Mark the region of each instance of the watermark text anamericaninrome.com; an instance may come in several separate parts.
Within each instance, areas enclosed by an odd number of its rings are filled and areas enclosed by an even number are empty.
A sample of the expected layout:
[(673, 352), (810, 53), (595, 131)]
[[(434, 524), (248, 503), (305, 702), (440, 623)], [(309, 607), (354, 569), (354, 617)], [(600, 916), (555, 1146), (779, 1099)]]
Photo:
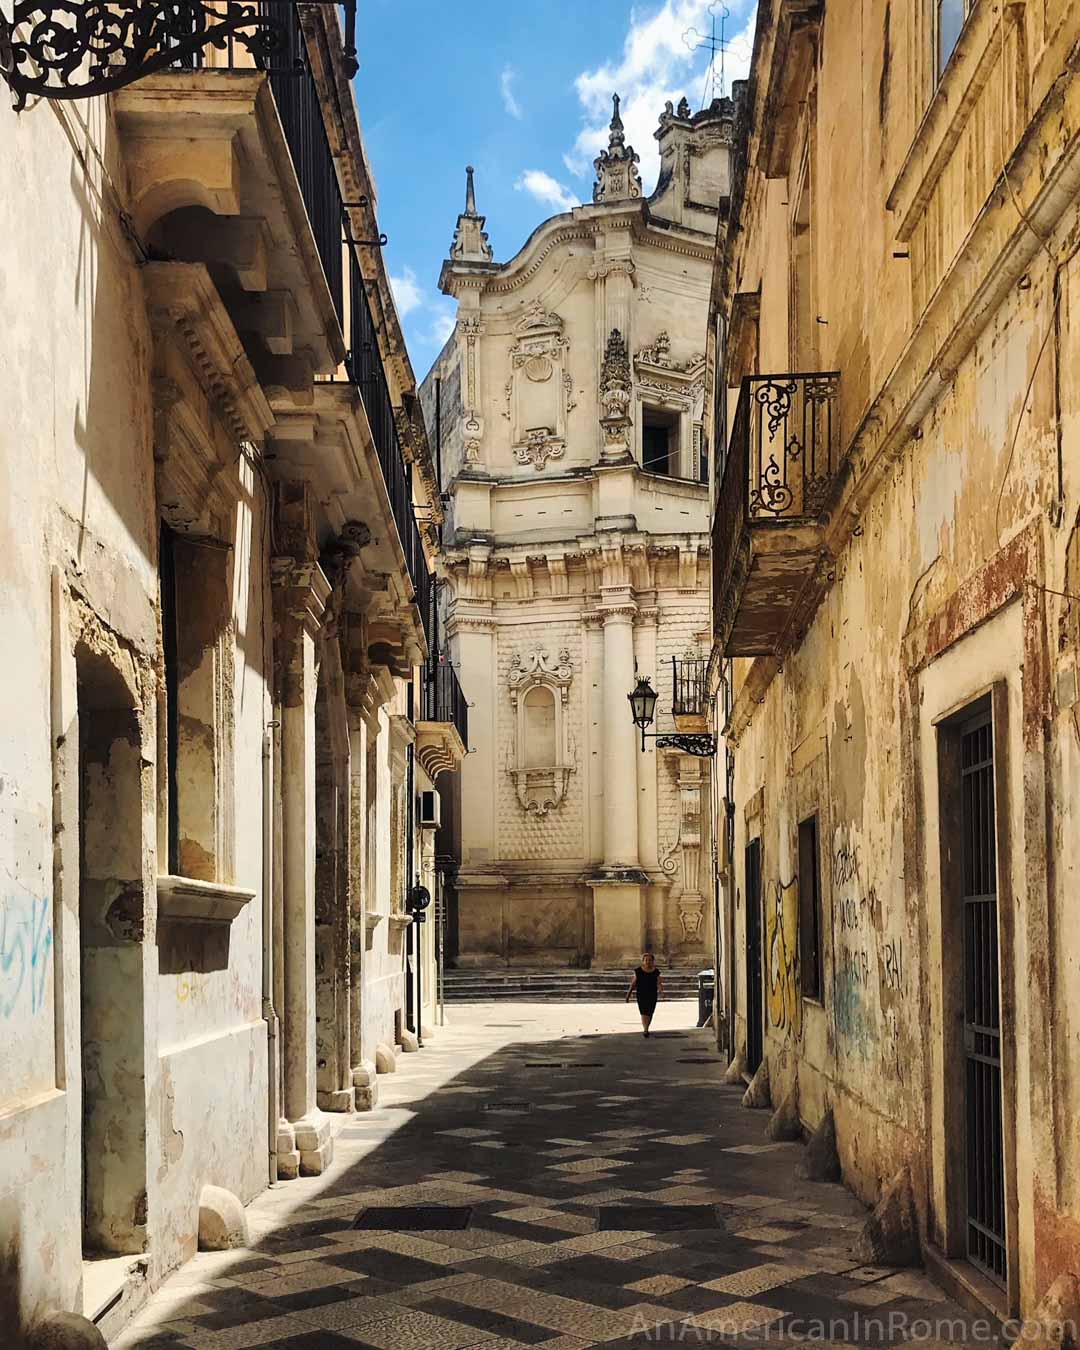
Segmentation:
[(780, 1318), (757, 1325), (748, 1325), (745, 1305), (739, 1310), (722, 1308), (677, 1320), (657, 1321), (638, 1312), (630, 1334), (655, 1344), (705, 1343), (716, 1337), (738, 1337), (741, 1343), (854, 1343), (884, 1345), (930, 1342), (964, 1344), (1007, 1344), (1049, 1334), (1059, 1344), (1077, 1344), (1077, 1325), (1068, 1321), (1051, 1327), (1042, 1321), (1036, 1325), (1015, 1320), (1000, 1323), (988, 1318), (945, 1317), (941, 1318), (914, 1317), (900, 1310), (880, 1315), (855, 1314), (824, 1319)]

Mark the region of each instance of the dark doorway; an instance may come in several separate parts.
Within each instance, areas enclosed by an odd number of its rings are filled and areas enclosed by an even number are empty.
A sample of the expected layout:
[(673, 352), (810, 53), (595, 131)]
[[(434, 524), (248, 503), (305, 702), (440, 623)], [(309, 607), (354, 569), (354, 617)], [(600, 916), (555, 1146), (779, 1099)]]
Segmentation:
[(147, 1213), (146, 1102), (144, 914), (143, 751), (133, 697), (123, 677), (108, 658), (81, 645), (76, 650), (79, 733), (79, 892), (80, 996), (79, 1017), (82, 1101), (83, 1248), (86, 1254), (131, 1254), (145, 1252)]
[(756, 1072), (763, 1058), (763, 981), (761, 927), (761, 840), (755, 839), (746, 846), (744, 872), (746, 907), (746, 986), (747, 990), (746, 1023), (747, 1027), (746, 1042), (747, 1071), (752, 1074)]
[(1000, 1285), (1006, 1285), (1007, 1265), (1000, 1004), (993, 725), (988, 711), (960, 727), (961, 898), (964, 930), (964, 1013), (966, 1204), (967, 1252), (970, 1260)]

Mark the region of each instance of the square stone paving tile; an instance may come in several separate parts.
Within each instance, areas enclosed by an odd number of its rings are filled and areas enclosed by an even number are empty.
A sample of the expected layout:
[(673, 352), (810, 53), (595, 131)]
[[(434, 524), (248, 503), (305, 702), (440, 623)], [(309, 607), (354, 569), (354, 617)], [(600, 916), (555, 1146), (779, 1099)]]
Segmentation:
[(690, 1280), (680, 1277), (662, 1274), (658, 1274), (636, 1281), (626, 1288), (650, 1295), (663, 1296), (676, 1292), (692, 1284)]
[(685, 1319), (688, 1325), (700, 1329), (717, 1331), (725, 1335), (735, 1335), (771, 1324), (781, 1319), (785, 1314), (783, 1309), (749, 1302), (733, 1302), (709, 1312), (693, 1314), (690, 1319)]
[(801, 1267), (776, 1263), (768, 1263), (730, 1274), (703, 1283), (704, 1288), (743, 1297), (753, 1296), (800, 1279), (812, 1272)]

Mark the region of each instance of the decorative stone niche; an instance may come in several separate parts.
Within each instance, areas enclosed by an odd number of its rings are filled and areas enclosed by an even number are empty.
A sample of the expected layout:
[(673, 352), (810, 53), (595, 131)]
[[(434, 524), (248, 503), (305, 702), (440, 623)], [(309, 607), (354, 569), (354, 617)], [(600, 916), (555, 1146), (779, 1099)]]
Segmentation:
[(509, 751), (508, 771), (513, 779), (519, 803), (525, 812), (540, 817), (559, 807), (565, 798), (570, 775), (574, 770), (574, 749), (569, 730), (569, 695), (574, 675), (568, 651), (561, 650), (553, 663), (545, 649), (535, 649), (529, 656), (514, 655), (508, 678), (509, 693), (514, 715), (514, 739)]
[(518, 463), (542, 470), (550, 459), (560, 459), (565, 453), (569, 412), (575, 407), (572, 379), (567, 367), (569, 343), (563, 334), (563, 320), (557, 315), (546, 311), (538, 300), (528, 309), (515, 330), (516, 341), (510, 349), (511, 373), (505, 389), (506, 405), (504, 415), (511, 423), (511, 444)]

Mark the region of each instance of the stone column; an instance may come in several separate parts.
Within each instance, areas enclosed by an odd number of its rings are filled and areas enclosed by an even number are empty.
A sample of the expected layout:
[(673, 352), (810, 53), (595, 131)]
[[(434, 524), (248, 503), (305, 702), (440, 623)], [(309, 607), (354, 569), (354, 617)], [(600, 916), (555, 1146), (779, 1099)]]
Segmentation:
[(349, 811), (350, 745), (345, 704), (344, 676), (336, 621), (324, 626), (320, 643), (319, 687), (316, 703), (316, 791), (315, 922), (317, 1103), (323, 1111), (350, 1112), (354, 1109), (350, 1025), (351, 951), (350, 928), (350, 815)]
[(637, 794), (638, 747), (627, 696), (635, 685), (633, 628), (636, 606), (621, 605), (604, 610), (604, 862), (607, 869), (637, 868), (639, 864), (639, 844)]
[(356, 1110), (372, 1110), (378, 1097), (373, 1047), (365, 1043), (363, 1009), (365, 978), (367, 974), (367, 930), (366, 911), (369, 905), (368, 776), (369, 740), (377, 731), (379, 686), (367, 663), (365, 623), (361, 615), (348, 614), (343, 649), (349, 747), (349, 776), (348, 799), (349, 830), (348, 853), (350, 954), (349, 1031), (351, 1081)]
[[(651, 742), (647, 742), (647, 752), (638, 759), (639, 777), (638, 808), (639, 852), (641, 866), (644, 870), (654, 872), (658, 870), (658, 788), (657, 783), (658, 759)], [(651, 678), (655, 687), (658, 683), (657, 650), (658, 610), (654, 607), (639, 609), (634, 626), (634, 646), (637, 671)]]
[[(281, 837), (283, 905), (281, 967), (283, 976), (282, 1039), (284, 1128), (279, 1133), (279, 1177), (321, 1173), (332, 1157), (331, 1131), (316, 1108), (315, 905), (315, 756), (316, 638), (330, 586), (317, 561), (302, 555), (275, 556), (271, 564), (275, 611), (275, 662), (281, 718)], [(290, 504), (302, 510), (302, 501)]]
[(636, 605), (623, 602), (604, 607), (604, 765), (604, 865), (591, 880), (594, 890), (594, 934), (595, 958), (600, 965), (622, 965), (640, 955), (644, 936), (642, 886), (648, 879), (640, 868), (637, 794), (639, 747), (627, 697), (635, 682), (633, 628)]

